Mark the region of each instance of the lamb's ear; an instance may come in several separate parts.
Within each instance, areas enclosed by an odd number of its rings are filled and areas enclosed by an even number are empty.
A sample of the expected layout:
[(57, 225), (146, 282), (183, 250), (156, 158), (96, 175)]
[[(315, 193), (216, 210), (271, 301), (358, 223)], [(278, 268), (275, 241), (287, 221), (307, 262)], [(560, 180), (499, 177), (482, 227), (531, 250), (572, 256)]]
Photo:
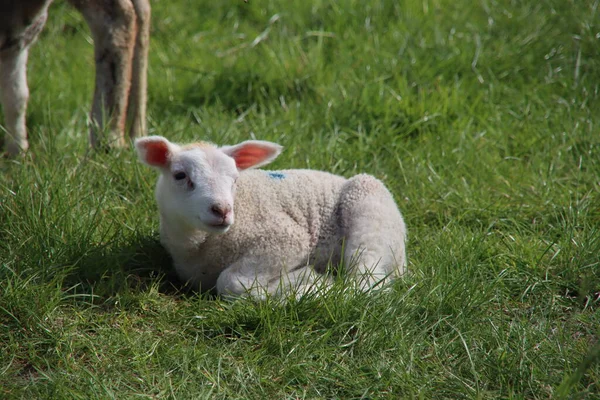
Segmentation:
[(162, 136), (149, 136), (136, 139), (135, 144), (139, 159), (146, 164), (155, 167), (162, 168), (168, 166), (174, 147), (175, 146)]
[(258, 141), (253, 140), (249, 141), (246, 141), (236, 145), (222, 147), (219, 149), (235, 160), (238, 170), (242, 170), (259, 167), (267, 164), (273, 161), (281, 152), (283, 147), (278, 144), (266, 141)]

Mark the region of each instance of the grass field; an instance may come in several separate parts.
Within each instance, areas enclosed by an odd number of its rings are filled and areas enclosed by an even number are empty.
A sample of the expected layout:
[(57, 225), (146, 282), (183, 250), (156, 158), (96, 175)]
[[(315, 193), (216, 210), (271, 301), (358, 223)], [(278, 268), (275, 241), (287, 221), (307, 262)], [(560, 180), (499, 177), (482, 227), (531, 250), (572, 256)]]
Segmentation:
[(317, 168), (348, 176), (365, 171), (382, 179), (393, 192), (409, 229), (408, 252), (411, 274), (387, 291), (364, 295), (346, 295), (339, 285), (320, 297), (308, 297), (282, 305), (275, 302), (228, 301), (181, 291), (159, 242), (157, 213), (153, 196), (154, 172), (140, 164), (130, 148), (99, 155), (88, 150), (86, 121), (93, 90), (93, 54), (88, 30), (78, 13), (60, 1), (53, 5), (46, 29), (32, 50), (29, 71), (31, 94), (28, 116), (32, 151), (22, 159), (0, 162), (0, 398), (217, 398), (227, 399), (308, 398), (600, 398), (600, 132), (600, 15), (598, 0), (452, 0), (293, 0), (207, 1), (155, 0), (149, 75), (149, 134), (162, 134), (175, 141), (202, 139), (228, 144), (254, 137), (284, 144), (286, 150), (270, 168)]

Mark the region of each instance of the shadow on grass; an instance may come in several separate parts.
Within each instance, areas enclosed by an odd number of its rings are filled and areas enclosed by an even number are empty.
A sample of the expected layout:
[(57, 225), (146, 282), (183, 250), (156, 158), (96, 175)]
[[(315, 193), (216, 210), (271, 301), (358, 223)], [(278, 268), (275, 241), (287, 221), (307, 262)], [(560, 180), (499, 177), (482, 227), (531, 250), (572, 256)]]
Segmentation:
[(76, 287), (77, 293), (86, 293), (105, 298), (132, 291), (142, 292), (154, 287), (162, 294), (175, 296), (182, 295), (196, 295), (198, 291), (189, 287), (177, 277), (172, 261), (169, 255), (156, 238), (150, 237), (139, 237), (123, 245), (88, 247), (84, 254), (76, 256), (73, 266), (63, 282), (64, 289)]

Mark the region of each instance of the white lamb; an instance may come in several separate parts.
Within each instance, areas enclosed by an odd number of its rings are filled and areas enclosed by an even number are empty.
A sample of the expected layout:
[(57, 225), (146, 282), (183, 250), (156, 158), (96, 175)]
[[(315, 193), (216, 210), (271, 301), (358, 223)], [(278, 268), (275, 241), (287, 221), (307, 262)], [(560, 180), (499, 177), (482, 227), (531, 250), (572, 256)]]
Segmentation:
[(160, 216), (160, 241), (172, 256), (176, 270), (181, 279), (204, 290), (216, 287), (218, 294), (262, 297), (266, 294), (303, 293), (313, 287), (317, 279), (329, 279), (324, 274), (329, 263), (334, 266), (342, 262), (364, 289), (405, 273), (406, 266), (405, 243), (407, 233), (404, 222), (391, 194), (381, 182), (372, 176), (361, 174), (348, 179), (325, 172), (312, 170), (290, 170), (276, 171), (252, 170), (274, 160), (283, 149), (279, 144), (263, 141), (246, 141), (236, 145), (220, 147), (202, 142), (178, 146), (159, 135), (136, 139), (135, 144), (140, 160), (161, 172), (156, 187), (156, 195)]

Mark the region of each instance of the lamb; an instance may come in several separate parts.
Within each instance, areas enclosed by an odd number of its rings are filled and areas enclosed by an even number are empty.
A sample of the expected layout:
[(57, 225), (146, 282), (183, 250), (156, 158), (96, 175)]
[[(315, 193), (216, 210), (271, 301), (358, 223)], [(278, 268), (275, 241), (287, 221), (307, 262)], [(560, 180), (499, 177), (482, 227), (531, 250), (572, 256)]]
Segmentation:
[(302, 294), (314, 288), (317, 281), (330, 281), (326, 266), (343, 263), (351, 276), (359, 282), (360, 288), (367, 289), (402, 275), (406, 269), (405, 243), (407, 234), (403, 218), (391, 194), (380, 180), (362, 173), (349, 179), (322, 171), (297, 169), (277, 171), (254, 169), (272, 162), (283, 151), (280, 145), (268, 141), (249, 140), (236, 145), (219, 147), (206, 142), (178, 145), (160, 136), (137, 138), (135, 145), (141, 162), (160, 170), (155, 192), (160, 218), (160, 241), (172, 257), (176, 271), (182, 280), (202, 290), (216, 288), (217, 293), (228, 296), (248, 295), (261, 299), (267, 295)]
[[(125, 144), (126, 119), (129, 120), (130, 137), (146, 134), (146, 106), (147, 64), (150, 24), (150, 0), (68, 0), (84, 17), (91, 30), (95, 46), (96, 76), (95, 92), (91, 114), (90, 141), (93, 147), (121, 146)], [(29, 93), (26, 72), (29, 48), (43, 28), (47, 17), (48, 9), (53, 0), (0, 0), (0, 101), (4, 111), (6, 128), (5, 145), (8, 156), (15, 156), (29, 148), (26, 126), (26, 110)], [(102, 137), (105, 129), (108, 135)]]

